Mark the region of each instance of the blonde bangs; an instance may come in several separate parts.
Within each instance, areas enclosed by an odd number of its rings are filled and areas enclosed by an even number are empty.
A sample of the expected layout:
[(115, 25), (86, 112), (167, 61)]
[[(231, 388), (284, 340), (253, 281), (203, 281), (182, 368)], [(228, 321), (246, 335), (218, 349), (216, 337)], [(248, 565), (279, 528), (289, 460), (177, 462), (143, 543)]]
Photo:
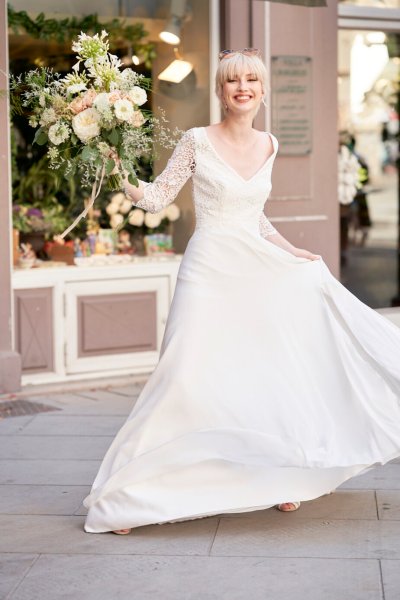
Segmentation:
[(217, 96), (221, 99), (223, 86), (225, 82), (238, 76), (244, 73), (248, 73), (256, 77), (261, 83), (264, 90), (266, 90), (267, 84), (267, 73), (266, 68), (261, 58), (256, 55), (248, 55), (238, 52), (222, 59), (219, 64), (216, 74), (216, 85), (215, 89)]

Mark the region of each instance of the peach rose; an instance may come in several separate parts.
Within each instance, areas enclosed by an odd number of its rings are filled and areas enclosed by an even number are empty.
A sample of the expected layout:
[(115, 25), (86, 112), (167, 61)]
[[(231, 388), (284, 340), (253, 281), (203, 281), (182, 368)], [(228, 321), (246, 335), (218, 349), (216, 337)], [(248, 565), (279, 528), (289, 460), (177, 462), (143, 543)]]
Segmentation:
[(146, 120), (141, 111), (137, 110), (136, 112), (135, 110), (130, 120), (131, 125), (135, 127), (139, 127), (143, 125)]
[(89, 90), (83, 95), (82, 100), (87, 108), (93, 107), (92, 106), (94, 101), (97, 95), (95, 91), (96, 90), (90, 89), (92, 90)]
[(78, 97), (77, 96), (69, 105), (69, 109), (75, 114), (77, 114), (81, 112), (87, 108), (82, 98)]
[(114, 104), (116, 101), (121, 99), (122, 97), (120, 92), (118, 91), (114, 91), (109, 93), (109, 102), (110, 104)]

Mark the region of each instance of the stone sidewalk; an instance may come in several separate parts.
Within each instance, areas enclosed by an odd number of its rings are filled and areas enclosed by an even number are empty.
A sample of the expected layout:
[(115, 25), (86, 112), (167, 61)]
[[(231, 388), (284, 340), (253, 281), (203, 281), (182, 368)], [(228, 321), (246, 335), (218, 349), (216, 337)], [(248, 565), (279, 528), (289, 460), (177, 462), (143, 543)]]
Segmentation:
[(16, 600), (127, 600), (400, 600), (400, 459), (347, 481), (334, 494), (303, 503), (299, 511), (285, 514), (274, 509), (208, 518), (178, 523), (136, 528), (129, 536), (117, 536), (113, 533), (89, 534), (83, 531), (85, 510), (81, 503), (89, 491), (102, 458), (116, 433), (130, 411), (143, 383), (128, 386), (28, 398), (57, 410), (5, 418), (0, 421), (0, 558), (0, 598)]

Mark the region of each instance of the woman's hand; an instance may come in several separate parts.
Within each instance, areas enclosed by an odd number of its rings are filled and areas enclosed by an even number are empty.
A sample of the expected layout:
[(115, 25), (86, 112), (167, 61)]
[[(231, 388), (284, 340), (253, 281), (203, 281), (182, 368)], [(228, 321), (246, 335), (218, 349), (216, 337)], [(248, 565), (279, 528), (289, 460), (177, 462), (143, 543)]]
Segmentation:
[(320, 255), (318, 255), (314, 254), (306, 249), (296, 248), (294, 253), (293, 251), (293, 253), (296, 257), (305, 258), (312, 260), (322, 259)]

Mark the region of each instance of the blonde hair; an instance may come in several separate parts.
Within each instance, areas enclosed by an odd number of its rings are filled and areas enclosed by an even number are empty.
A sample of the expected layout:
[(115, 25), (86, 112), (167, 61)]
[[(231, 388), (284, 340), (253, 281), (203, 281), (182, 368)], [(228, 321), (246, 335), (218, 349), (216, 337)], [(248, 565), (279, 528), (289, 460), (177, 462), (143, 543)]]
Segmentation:
[(267, 88), (268, 74), (264, 63), (258, 55), (254, 55), (244, 54), (240, 52), (235, 52), (221, 60), (217, 69), (215, 79), (215, 92), (220, 101), (221, 107), (224, 113), (226, 112), (223, 100), (223, 87), (226, 81), (230, 79), (234, 79), (239, 73), (246, 72), (250, 73), (256, 77), (261, 83), (263, 91), (266, 92)]

